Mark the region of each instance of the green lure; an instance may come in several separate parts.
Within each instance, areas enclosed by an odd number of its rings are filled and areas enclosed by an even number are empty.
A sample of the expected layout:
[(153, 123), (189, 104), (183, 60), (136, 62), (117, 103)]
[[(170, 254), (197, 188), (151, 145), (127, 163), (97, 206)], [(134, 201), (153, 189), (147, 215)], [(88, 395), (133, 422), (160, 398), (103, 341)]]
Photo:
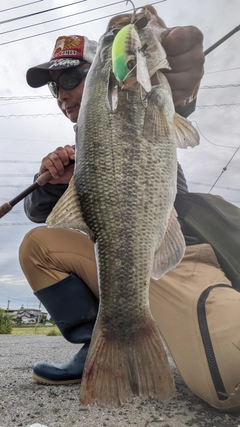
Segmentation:
[(130, 81), (132, 85), (136, 79), (136, 72), (137, 58), (136, 60), (137, 53), (141, 47), (141, 43), (139, 38), (138, 33), (134, 24), (128, 24), (119, 31), (115, 37), (112, 47), (112, 60), (113, 72), (117, 81), (125, 87), (129, 85)]

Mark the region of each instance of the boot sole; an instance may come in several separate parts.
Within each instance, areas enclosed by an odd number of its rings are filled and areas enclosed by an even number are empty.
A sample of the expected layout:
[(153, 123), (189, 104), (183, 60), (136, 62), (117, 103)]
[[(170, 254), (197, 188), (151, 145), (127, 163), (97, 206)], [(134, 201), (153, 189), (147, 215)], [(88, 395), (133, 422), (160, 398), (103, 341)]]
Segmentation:
[(81, 382), (81, 379), (79, 379), (63, 380), (57, 381), (51, 380), (40, 377), (33, 373), (32, 372), (32, 376), (33, 380), (42, 384), (49, 385), (65, 385), (79, 383)]

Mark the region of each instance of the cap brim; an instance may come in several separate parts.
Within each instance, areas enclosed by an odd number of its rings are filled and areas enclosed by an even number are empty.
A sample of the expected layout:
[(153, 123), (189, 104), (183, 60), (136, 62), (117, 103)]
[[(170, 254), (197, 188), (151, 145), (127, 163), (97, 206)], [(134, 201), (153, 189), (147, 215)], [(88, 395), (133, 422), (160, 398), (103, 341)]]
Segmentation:
[(75, 67), (87, 62), (84, 60), (78, 60), (74, 59), (74, 61), (64, 61), (59, 61), (55, 63), (52, 61), (38, 65), (29, 69), (28, 70), (26, 74), (26, 78), (28, 85), (34, 88), (37, 88), (46, 85), (50, 80), (51, 82), (51, 76), (50, 71), (58, 70)]

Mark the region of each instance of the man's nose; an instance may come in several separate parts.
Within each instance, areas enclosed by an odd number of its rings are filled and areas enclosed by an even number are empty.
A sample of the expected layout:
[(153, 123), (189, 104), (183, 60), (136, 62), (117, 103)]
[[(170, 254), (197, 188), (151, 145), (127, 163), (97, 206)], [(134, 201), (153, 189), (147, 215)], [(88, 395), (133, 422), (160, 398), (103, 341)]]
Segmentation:
[(69, 98), (69, 91), (66, 90), (60, 87), (59, 86), (58, 93), (58, 100), (62, 102), (63, 100), (64, 102), (64, 100)]

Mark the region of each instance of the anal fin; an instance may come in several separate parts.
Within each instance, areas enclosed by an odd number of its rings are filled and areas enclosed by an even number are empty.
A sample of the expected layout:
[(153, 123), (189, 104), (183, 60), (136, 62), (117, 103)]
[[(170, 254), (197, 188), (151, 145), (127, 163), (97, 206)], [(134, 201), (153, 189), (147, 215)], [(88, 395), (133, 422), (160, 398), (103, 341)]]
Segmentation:
[(182, 233), (181, 228), (177, 219), (177, 214), (175, 209), (173, 208), (170, 218), (167, 230), (164, 238), (161, 244), (157, 248), (155, 252), (154, 258), (154, 262), (151, 274), (151, 278), (152, 277), (157, 280), (163, 275), (169, 271), (177, 266), (183, 257), (185, 252), (185, 241)]
[(199, 144), (200, 139), (198, 131), (196, 130), (189, 120), (183, 117), (176, 113), (174, 115), (174, 127), (176, 136), (177, 146), (179, 148), (185, 149), (190, 146), (190, 147), (194, 147)]

